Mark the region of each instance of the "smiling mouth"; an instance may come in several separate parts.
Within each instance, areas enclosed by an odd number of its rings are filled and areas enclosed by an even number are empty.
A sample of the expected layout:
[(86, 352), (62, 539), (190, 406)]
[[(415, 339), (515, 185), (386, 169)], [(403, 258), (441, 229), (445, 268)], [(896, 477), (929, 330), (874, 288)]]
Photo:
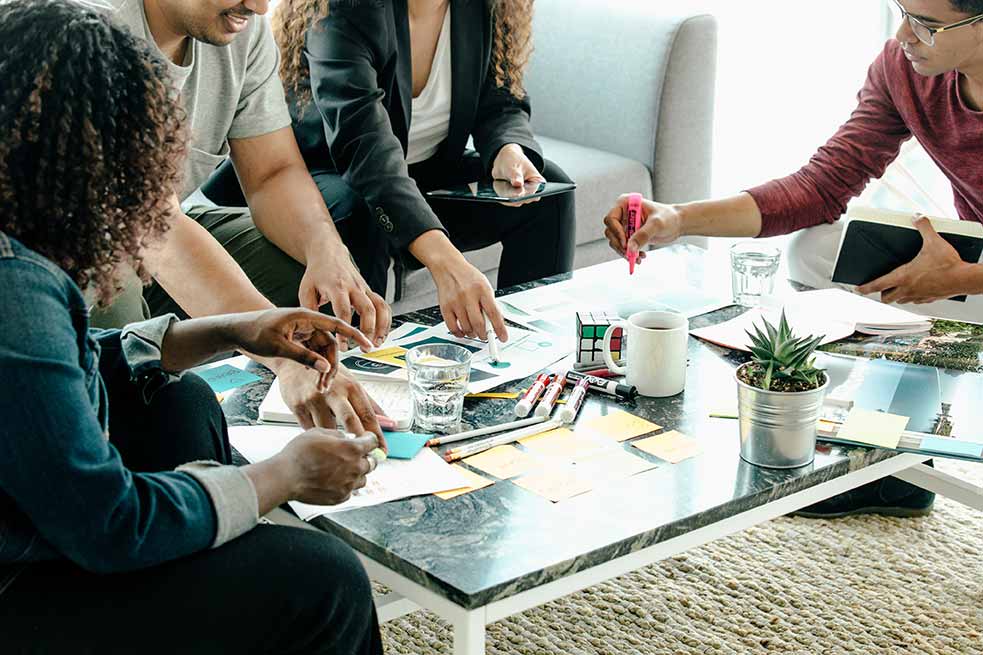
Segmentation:
[(234, 32), (238, 32), (244, 29), (248, 24), (250, 16), (238, 13), (227, 13), (222, 15), (230, 31)]

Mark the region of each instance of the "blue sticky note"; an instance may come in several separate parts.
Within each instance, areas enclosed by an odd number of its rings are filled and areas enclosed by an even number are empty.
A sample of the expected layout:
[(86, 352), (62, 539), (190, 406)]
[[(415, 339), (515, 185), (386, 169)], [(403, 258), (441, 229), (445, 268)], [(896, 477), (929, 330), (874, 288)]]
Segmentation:
[(260, 380), (260, 377), (230, 365), (226, 364), (206, 369), (199, 369), (194, 371), (197, 375), (206, 381), (215, 393), (223, 393), (229, 390)]
[(938, 453), (978, 458), (983, 457), (983, 444), (956, 440), (955, 439), (931, 437), (923, 437), (919, 449)]
[(394, 459), (411, 459), (423, 448), (426, 443), (434, 435), (428, 434), (421, 434), (410, 432), (383, 432), (388, 448), (387, 457)]

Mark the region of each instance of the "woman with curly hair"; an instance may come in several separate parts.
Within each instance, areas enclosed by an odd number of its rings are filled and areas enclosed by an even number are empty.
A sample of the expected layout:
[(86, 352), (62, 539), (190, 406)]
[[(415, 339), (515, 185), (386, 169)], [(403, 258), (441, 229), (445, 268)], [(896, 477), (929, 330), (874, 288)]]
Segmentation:
[(329, 384), (337, 358), (336, 331), (371, 347), (364, 335), (346, 324), (305, 309), (283, 309), (178, 322), (172, 315), (106, 332), (88, 329), (88, 299), (106, 305), (117, 292), (124, 264), (146, 277), (140, 253), (168, 228), (168, 193), (178, 184), (187, 144), (181, 114), (163, 62), (101, 13), (67, 0), (22, 0), (0, 4), (0, 283), (4, 304), (0, 320), (0, 636), (3, 652), (382, 653), (368, 579), (351, 549), (325, 533), (258, 523), (258, 517), (291, 498), (330, 505), (345, 500), (375, 466), (370, 453), (379, 444), (372, 433), (354, 440), (320, 428), (305, 432), (268, 461), (234, 467), (223, 414), (208, 386), (197, 376), (180, 372), (222, 352), (239, 349), (265, 356), (287, 357), (320, 371), (322, 388)]
[[(529, 125), (530, 104), (521, 82), (531, 50), (532, 0), (395, 0), (391, 2), (308, 0), (281, 0), (274, 16), (274, 30), (283, 53), (281, 72), (291, 101), (295, 132), (311, 172), (336, 220), (347, 213), (371, 232), (382, 256), (387, 245), (398, 264), (425, 265), (434, 278), (444, 319), (452, 333), (485, 336), (484, 314), (490, 318), (500, 340), (508, 336), (487, 280), (461, 253), (501, 242), (503, 247), (498, 274), (500, 288), (571, 270), (574, 250), (574, 209), (572, 192), (517, 207), (427, 199), (425, 192), (450, 185), (468, 183), (491, 176), (519, 187), (531, 181), (570, 181), (556, 165), (544, 159)], [(377, 256), (358, 263), (368, 283), (378, 292), (384, 291), (389, 257)], [(473, 137), (476, 152), (466, 150), (469, 137)]]

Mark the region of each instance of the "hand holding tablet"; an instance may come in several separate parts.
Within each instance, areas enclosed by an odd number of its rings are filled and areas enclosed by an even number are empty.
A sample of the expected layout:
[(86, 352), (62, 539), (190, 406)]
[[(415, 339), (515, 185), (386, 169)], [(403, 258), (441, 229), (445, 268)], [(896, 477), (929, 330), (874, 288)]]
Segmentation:
[(515, 187), (507, 180), (483, 180), (478, 182), (425, 192), (427, 197), (438, 199), (460, 200), (512, 204), (517, 204), (575, 190), (576, 185), (572, 183), (528, 182), (521, 187)]

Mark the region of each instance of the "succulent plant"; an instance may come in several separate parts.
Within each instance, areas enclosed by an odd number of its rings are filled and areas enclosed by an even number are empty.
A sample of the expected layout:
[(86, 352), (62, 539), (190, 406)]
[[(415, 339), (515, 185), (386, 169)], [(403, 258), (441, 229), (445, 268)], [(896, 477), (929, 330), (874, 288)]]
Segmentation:
[(769, 390), (774, 382), (785, 380), (791, 383), (798, 383), (813, 388), (820, 386), (823, 370), (815, 367), (813, 353), (822, 340), (822, 336), (810, 336), (798, 338), (793, 334), (783, 311), (777, 328), (765, 319), (763, 322), (764, 332), (755, 324), (753, 335), (749, 330), (747, 333), (751, 340), (752, 361), (760, 367), (763, 373), (761, 388)]

